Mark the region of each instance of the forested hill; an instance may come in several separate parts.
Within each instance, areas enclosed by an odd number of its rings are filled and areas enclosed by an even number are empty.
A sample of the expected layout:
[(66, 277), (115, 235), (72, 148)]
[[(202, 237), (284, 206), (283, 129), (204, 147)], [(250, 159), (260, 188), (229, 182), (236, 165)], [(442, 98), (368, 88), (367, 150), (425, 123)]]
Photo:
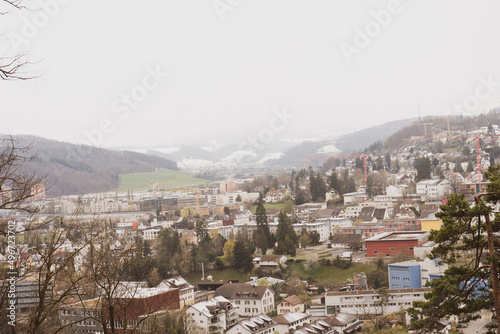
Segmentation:
[(47, 190), (47, 196), (57, 196), (73, 194), (79, 194), (108, 191), (118, 188), (119, 184), (119, 174), (146, 172), (152, 172), (157, 168), (161, 168), (177, 170), (178, 168), (175, 162), (162, 158), (129, 151), (115, 151), (82, 145), (77, 145), (31, 136), (12, 136), (19, 141), (19, 145), (31, 144), (30, 155), (35, 156), (25, 167), (28, 172), (35, 171), (39, 175), (46, 175), (47, 182), (50, 186)]

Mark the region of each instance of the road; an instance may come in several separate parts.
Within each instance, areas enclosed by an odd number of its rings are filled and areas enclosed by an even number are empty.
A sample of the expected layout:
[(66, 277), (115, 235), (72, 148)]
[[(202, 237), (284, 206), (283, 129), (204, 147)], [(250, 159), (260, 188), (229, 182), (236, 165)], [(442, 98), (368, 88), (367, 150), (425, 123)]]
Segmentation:
[(469, 326), (466, 328), (462, 329), (464, 334), (471, 334), (486, 333), (487, 329), (486, 331), (485, 325), (491, 321), (491, 313), (487, 312), (482, 312), (481, 314), (481, 318), (478, 319), (474, 321), (469, 322)]

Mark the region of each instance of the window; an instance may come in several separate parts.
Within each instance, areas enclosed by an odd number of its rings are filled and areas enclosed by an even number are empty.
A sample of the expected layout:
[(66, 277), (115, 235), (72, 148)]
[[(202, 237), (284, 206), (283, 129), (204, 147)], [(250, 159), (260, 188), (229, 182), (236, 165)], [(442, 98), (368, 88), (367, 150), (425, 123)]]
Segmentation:
[(378, 251), (373, 251), (373, 254), (378, 254)]
[(393, 251), (395, 251), (395, 249), (396, 248), (392, 247), (388, 250)]
[(409, 250), (412, 251), (415, 249), (412, 247), (410, 247)]
[(385, 254), (386, 257), (390, 257), (392, 255), (390, 254)]

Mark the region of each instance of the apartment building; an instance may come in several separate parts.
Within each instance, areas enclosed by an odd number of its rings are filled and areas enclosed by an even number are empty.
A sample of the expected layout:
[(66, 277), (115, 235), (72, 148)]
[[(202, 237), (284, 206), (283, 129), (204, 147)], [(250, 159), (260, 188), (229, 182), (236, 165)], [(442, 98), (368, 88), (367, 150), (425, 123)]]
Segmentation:
[(397, 313), (405, 310), (412, 306), (414, 301), (425, 301), (424, 294), (432, 290), (429, 288), (421, 288), (419, 289), (398, 289), (388, 290), (387, 295), (388, 300), (383, 309), (379, 304), (383, 297), (379, 292), (374, 290), (360, 291), (336, 292), (327, 292), (325, 295), (325, 307), (327, 315), (342, 313), (358, 315), (367, 314), (379, 314), (383, 311), (385, 314), (392, 313)]
[(238, 307), (232, 302), (221, 296), (217, 296), (207, 301), (201, 302), (192, 305), (187, 309), (186, 313), (188, 317), (188, 322), (191, 329), (195, 332), (201, 334), (219, 334), (226, 333), (227, 329), (237, 323), (238, 315)]

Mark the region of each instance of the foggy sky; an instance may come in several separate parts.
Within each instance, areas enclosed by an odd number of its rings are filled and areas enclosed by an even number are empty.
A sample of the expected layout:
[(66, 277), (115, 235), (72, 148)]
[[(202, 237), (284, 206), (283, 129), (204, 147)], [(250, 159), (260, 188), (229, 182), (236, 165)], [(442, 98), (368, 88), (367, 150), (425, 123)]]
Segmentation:
[[(167, 146), (190, 141), (204, 142), (227, 140), (269, 128), (277, 138), (304, 138), (345, 133), (392, 120), (418, 116), (418, 105), (422, 114), (444, 115), (451, 113), (477, 114), (498, 106), (500, 99), (500, 47), (498, 40), (500, 3), (496, 1), (319, 1), (278, 0), (274, 1), (219, 0), (215, 1), (43, 0), (44, 8), (38, 10), (12, 11), (9, 16), (0, 16), (1, 54), (9, 55), (26, 51), (33, 62), (29, 72), (42, 75), (37, 79), (20, 82), (0, 81), (2, 119), (0, 133), (30, 134), (77, 143), (89, 143), (105, 147), (146, 146)], [(288, 122), (276, 122), (276, 110), (285, 110), (292, 115)]]

